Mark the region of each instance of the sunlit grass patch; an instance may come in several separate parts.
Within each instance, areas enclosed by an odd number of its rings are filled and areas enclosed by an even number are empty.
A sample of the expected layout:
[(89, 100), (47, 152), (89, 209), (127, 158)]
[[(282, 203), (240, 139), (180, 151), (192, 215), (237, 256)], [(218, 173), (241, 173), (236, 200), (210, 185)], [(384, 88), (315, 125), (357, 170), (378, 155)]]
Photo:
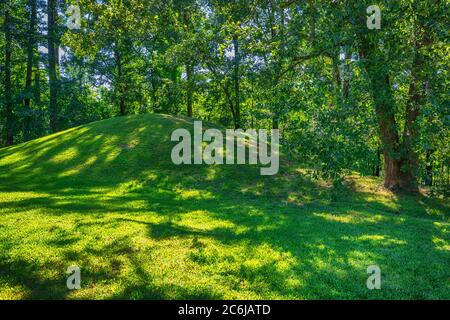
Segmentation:
[[(335, 201), (330, 196), (331, 188), (326, 182), (310, 180), (308, 170), (285, 165), (279, 176), (264, 177), (252, 166), (174, 166), (170, 160), (170, 132), (180, 126), (192, 126), (192, 120), (170, 116), (146, 115), (110, 119), (0, 150), (0, 298), (5, 299), (118, 299), (179, 299), (202, 298), (262, 299), (393, 298), (449, 298), (450, 232), (448, 202), (418, 196), (394, 195), (379, 187), (379, 179), (351, 177), (358, 189), (347, 185)], [(366, 288), (367, 266), (377, 264), (382, 271), (382, 289), (371, 291)], [(80, 290), (67, 290), (67, 266), (76, 265), (81, 268), (82, 286)]]

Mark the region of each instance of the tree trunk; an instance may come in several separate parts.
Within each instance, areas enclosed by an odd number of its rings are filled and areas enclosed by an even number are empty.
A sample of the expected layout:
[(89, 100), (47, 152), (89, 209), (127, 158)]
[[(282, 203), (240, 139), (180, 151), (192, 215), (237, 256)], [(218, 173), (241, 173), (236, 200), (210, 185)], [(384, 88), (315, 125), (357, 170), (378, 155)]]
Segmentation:
[(193, 87), (193, 80), (192, 78), (193, 68), (191, 63), (187, 63), (186, 66), (187, 87), (187, 115), (188, 117), (192, 117), (193, 113), (192, 105)]
[(426, 158), (425, 177), (425, 185), (428, 186), (432, 186), (433, 184), (433, 170), (431, 156), (434, 151), (433, 149), (427, 148), (426, 153)]
[(351, 69), (350, 62), (351, 64), (351, 53), (349, 48), (345, 46), (345, 55), (343, 63), (343, 69), (342, 67), (343, 73), (342, 95), (344, 103), (347, 103), (347, 101), (349, 94), (350, 87)]
[(369, 78), (371, 85), (371, 92), (378, 122), (380, 138), (382, 145), (382, 150), (384, 158), (384, 187), (391, 189), (397, 189), (402, 188), (404, 184), (400, 172), (401, 162), (399, 148), (399, 138), (394, 113), (394, 101), (392, 97), (391, 88), (387, 66), (384, 62), (384, 56), (370, 40), (366, 37), (362, 37), (360, 54), (364, 62), (364, 66)]
[(279, 129), (279, 118), (277, 114), (273, 116), (272, 121), (272, 129)]
[(120, 97), (119, 105), (120, 111), (120, 115), (122, 116), (126, 115), (126, 106), (123, 96)]
[(121, 116), (123, 116), (127, 114), (125, 101), (124, 98), (123, 85), (122, 81), (123, 76), (122, 65), (121, 55), (119, 51), (121, 49), (117, 48), (117, 43), (116, 46), (114, 50), (114, 55), (117, 69), (116, 88), (118, 90), (119, 100), (119, 111)]
[(37, 11), (37, 7), (36, 0), (29, 0), (28, 7), (29, 5), (29, 36), (27, 46), (27, 65), (25, 87), (25, 93), (24, 106), (25, 110), (24, 125), (24, 136), (25, 140), (30, 140), (31, 134), (31, 120), (30, 105), (32, 93), (32, 77), (33, 69), (34, 65), (35, 55), (34, 51), (36, 43), (36, 29)]
[(5, 46), (5, 76), (4, 80), (5, 90), (5, 112), (6, 124), (5, 122), (6, 130), (6, 137), (5, 142), (7, 146), (14, 144), (14, 119), (13, 110), (14, 104), (12, 95), (11, 72), (12, 35), (11, 31), (11, 27), (12, 21), (11, 22), (10, 0), (5, 0), (4, 17)]
[(385, 173), (385, 186), (392, 189), (400, 188), (411, 191), (418, 191), (415, 175), (417, 168), (417, 156), (414, 149), (417, 139), (417, 120), (421, 108), (426, 100), (426, 88), (429, 75), (427, 57), (423, 51), (431, 42), (422, 16), (418, 15), (419, 22), (415, 26), (416, 34), (414, 34), (414, 54), (411, 71), (411, 79), (409, 91), (409, 98), (406, 105), (405, 114), (405, 122), (401, 145), (398, 130), (394, 115), (394, 103), (391, 93), (388, 65), (384, 54), (378, 45), (378, 39), (374, 33), (359, 33), (360, 41), (360, 55), (371, 83), (371, 91), (378, 120), (383, 149)]
[(41, 104), (41, 97), (40, 78), (39, 60), (39, 56), (38, 56), (35, 62), (34, 81), (34, 96), (36, 106)]
[(57, 106), (58, 88), (57, 70), (58, 47), (56, 39), (57, 39), (57, 22), (58, 18), (57, 11), (57, 0), (48, 0), (48, 61), (49, 75), (50, 97), (49, 107), (50, 117), (50, 126), (52, 131), (56, 132), (58, 128), (58, 104)]
[(409, 89), (409, 97), (406, 104), (405, 117), (405, 122), (403, 134), (402, 156), (403, 158), (402, 177), (405, 184), (411, 189), (417, 189), (417, 182), (415, 176), (418, 170), (418, 160), (417, 155), (414, 149), (418, 139), (417, 124), (417, 120), (420, 114), (421, 107), (425, 104), (427, 91), (428, 77), (429, 75), (426, 57), (421, 49), (424, 46), (429, 45), (430, 40), (426, 32), (426, 27), (422, 24), (418, 25), (419, 32), (415, 36), (414, 56), (411, 69), (411, 79)]
[(384, 180), (384, 187), (391, 189), (397, 189), (405, 187), (406, 183), (402, 180), (404, 176), (401, 173), (401, 161), (399, 149), (399, 138), (397, 130), (397, 126), (393, 112), (394, 110), (393, 101), (391, 95), (389, 78), (386, 74), (383, 78), (374, 77), (372, 76), (373, 91), (375, 110), (377, 115), (380, 133), (383, 148), (384, 166), (384, 171), (385, 175)]
[(235, 93), (234, 116), (234, 121), (235, 129), (239, 129), (241, 127), (240, 112), (240, 99), (239, 76), (239, 66), (240, 62), (239, 49), (239, 45), (237, 36), (236, 35), (233, 37), (234, 57), (234, 89)]
[(394, 157), (390, 155), (388, 150), (386, 148), (383, 150), (384, 162), (384, 186), (392, 190), (396, 190), (401, 189), (403, 184), (401, 180), (400, 173), (400, 161)]
[(376, 163), (374, 167), (374, 173), (373, 171), (374, 176), (378, 177), (380, 176), (381, 168), (380, 163), (381, 165), (381, 158), (380, 160), (381, 154), (381, 150), (379, 149), (377, 149), (376, 156)]

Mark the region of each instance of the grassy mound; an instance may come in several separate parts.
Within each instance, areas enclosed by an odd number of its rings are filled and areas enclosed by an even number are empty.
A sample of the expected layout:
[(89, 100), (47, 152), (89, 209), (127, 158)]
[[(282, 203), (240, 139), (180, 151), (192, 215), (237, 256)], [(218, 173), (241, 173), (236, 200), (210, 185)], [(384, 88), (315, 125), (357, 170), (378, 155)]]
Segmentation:
[[(75, 128), (16, 146), (0, 149), (0, 298), (132, 298), (185, 298), (295, 299), (330, 298), (397, 298), (401, 299), (446, 298), (450, 297), (450, 242), (449, 203), (425, 198), (418, 195), (394, 195), (380, 188), (378, 180), (358, 177), (348, 179), (345, 190), (336, 196), (326, 183), (309, 180), (307, 171), (296, 167), (285, 159), (277, 176), (260, 176), (258, 167), (243, 165), (173, 165), (170, 159), (172, 130), (183, 127), (193, 130), (192, 120), (184, 118), (149, 114), (104, 120)], [(81, 269), (82, 289), (70, 291), (66, 287), (66, 268), (77, 264)], [(367, 290), (367, 267), (371, 265), (379, 265), (382, 275), (382, 290)]]

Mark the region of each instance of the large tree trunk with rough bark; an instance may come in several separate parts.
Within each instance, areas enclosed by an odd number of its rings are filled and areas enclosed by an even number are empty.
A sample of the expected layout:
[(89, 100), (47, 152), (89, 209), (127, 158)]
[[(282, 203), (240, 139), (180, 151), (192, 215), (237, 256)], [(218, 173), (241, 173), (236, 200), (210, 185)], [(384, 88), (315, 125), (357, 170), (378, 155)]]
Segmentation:
[(418, 21), (415, 27), (413, 57), (411, 67), (411, 78), (409, 90), (409, 96), (406, 106), (404, 116), (405, 121), (403, 134), (399, 135), (399, 129), (396, 122), (394, 113), (395, 107), (391, 91), (391, 86), (389, 76), (389, 65), (386, 60), (385, 54), (380, 47), (375, 33), (359, 33), (360, 47), (360, 55), (371, 84), (371, 91), (379, 126), (380, 137), (382, 144), (384, 160), (384, 184), (386, 188), (418, 191), (416, 176), (418, 160), (415, 150), (418, 138), (417, 122), (421, 109), (426, 102), (427, 86), (429, 75), (429, 57), (424, 53), (431, 42), (423, 16), (417, 16)]
[(405, 181), (402, 180), (401, 170), (401, 157), (399, 147), (399, 137), (394, 112), (394, 101), (392, 95), (390, 81), (388, 71), (388, 65), (383, 62), (384, 56), (370, 40), (365, 37), (362, 37), (360, 54), (370, 81), (373, 101), (378, 122), (380, 139), (382, 144), (382, 151), (384, 159), (384, 186), (391, 189), (399, 189), (405, 187)]
[(403, 138), (402, 169), (402, 180), (411, 188), (417, 188), (416, 174), (418, 170), (418, 159), (415, 148), (418, 138), (417, 120), (420, 114), (421, 109), (426, 102), (426, 99), (429, 74), (429, 67), (427, 57), (424, 52), (426, 46), (430, 45), (430, 40), (425, 25), (419, 22), (415, 36), (414, 51), (414, 55), (411, 68), (411, 77), (409, 89), (409, 97), (406, 104), (404, 129), (403, 134)]

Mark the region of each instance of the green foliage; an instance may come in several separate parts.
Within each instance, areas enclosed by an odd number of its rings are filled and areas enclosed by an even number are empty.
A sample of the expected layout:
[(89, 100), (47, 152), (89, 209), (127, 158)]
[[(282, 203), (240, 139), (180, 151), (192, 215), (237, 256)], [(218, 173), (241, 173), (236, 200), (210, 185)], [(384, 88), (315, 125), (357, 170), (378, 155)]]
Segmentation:
[[(231, 127), (278, 128), (282, 131), (282, 146), (295, 158), (318, 171), (322, 177), (338, 180), (353, 170), (365, 175), (375, 174), (383, 164), (379, 156), (385, 148), (394, 159), (404, 158), (414, 164), (413, 172), (423, 186), (431, 171), (434, 177), (432, 187), (441, 193), (449, 187), (448, 131), (449, 53), (446, 4), (432, 1), (379, 1), (382, 22), (380, 30), (368, 30), (366, 24), (366, 8), (371, 2), (258, 0), (254, 1), (172, 0), (161, 2), (150, 0), (71, 0), (59, 3), (58, 44), (62, 51), (58, 73), (58, 118), (61, 129), (122, 114), (137, 114), (150, 112), (186, 115), (191, 111), (194, 117)], [(24, 87), (30, 29), (29, 0), (11, 0), (13, 37), (12, 76), (14, 103), (14, 138), (17, 143), (50, 133), (49, 92), (44, 14), (46, 6), (38, 0), (37, 43), (33, 49), (37, 66), (33, 74), (33, 84), (28, 93)], [(69, 4), (79, 5), (82, 13), (81, 28), (70, 30), (66, 27), (67, 17), (65, 10)], [(395, 124), (389, 125), (398, 136), (389, 147), (381, 133), (380, 119), (392, 114)], [(420, 110), (413, 126), (407, 126), (408, 112), (412, 107)], [(4, 110), (4, 91), (0, 86), (0, 108)], [(376, 112), (381, 102), (386, 102), (386, 112)], [(0, 125), (5, 133), (5, 116), (1, 112)], [(31, 97), (31, 107), (24, 107), (25, 97)], [(5, 39), (0, 36), (0, 48), (4, 51)], [(416, 95), (410, 94), (413, 88), (419, 88)], [(388, 77), (388, 85), (382, 88), (383, 81)], [(5, 63), (3, 53), (0, 57), (1, 66)], [(427, 150), (432, 150), (431, 158), (427, 158)], [(0, 68), (0, 76), (4, 78), (4, 70)]]

